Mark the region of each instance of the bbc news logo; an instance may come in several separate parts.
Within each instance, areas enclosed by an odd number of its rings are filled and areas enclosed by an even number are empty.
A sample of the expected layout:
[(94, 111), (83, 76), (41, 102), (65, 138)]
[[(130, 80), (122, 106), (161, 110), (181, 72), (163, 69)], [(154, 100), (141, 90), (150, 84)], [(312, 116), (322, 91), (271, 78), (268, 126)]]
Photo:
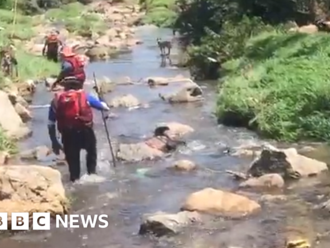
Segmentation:
[[(97, 215), (70, 214), (72, 215), (55, 215), (55, 228), (62, 228), (60, 227), (69, 228), (107, 228), (109, 224), (108, 221), (108, 215), (105, 214)], [(51, 226), (51, 220), (50, 213), (32, 213), (32, 226), (30, 226), (31, 222), (29, 213), (24, 212), (22, 213), (11, 213), (11, 230), (19, 230), (23, 231), (32, 229), (33, 230), (50, 230)], [(8, 230), (8, 213), (0, 213), (0, 230)]]

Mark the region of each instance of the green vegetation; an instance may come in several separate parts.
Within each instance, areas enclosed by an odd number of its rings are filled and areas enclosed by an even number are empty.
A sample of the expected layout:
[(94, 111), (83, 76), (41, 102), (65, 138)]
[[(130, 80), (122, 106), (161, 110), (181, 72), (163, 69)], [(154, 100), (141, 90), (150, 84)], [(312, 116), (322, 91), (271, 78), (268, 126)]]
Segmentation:
[[(2, 28), (0, 31), (0, 47), (5, 47), (14, 43), (17, 50), (15, 54), (18, 61), (18, 78), (14, 80), (19, 82), (26, 79), (34, 79), (58, 73), (59, 65), (49, 61), (42, 57), (27, 53), (23, 47), (22, 42), (30, 40), (35, 35), (33, 31), (33, 26), (40, 24), (39, 20), (37, 18), (30, 16), (25, 16), (18, 13), (16, 17), (16, 22), (14, 26), (13, 22), (14, 18), (14, 14), (11, 10), (0, 9), (0, 27)], [(7, 137), (2, 129), (0, 127), (0, 151), (5, 151), (13, 154), (17, 152), (17, 147), (15, 142)], [(7, 86), (7, 84), (12, 82), (5, 79), (0, 71), (0, 88)], [(16, 44), (15, 40), (20, 42)]]
[(46, 17), (47, 19), (55, 22), (64, 23), (69, 32), (75, 32), (79, 35), (84, 36), (90, 36), (94, 33), (103, 34), (106, 29), (107, 29), (106, 25), (99, 15), (91, 13), (84, 12), (84, 5), (78, 2), (69, 4), (64, 5), (57, 9), (52, 9), (46, 12)]
[(329, 35), (320, 33), (315, 35), (299, 34), (288, 34), (279, 32), (267, 33), (251, 38), (245, 47), (244, 52), (240, 58), (227, 62), (223, 66), (226, 71), (218, 98), (217, 113), (224, 123), (231, 123), (235, 122), (256, 129), (262, 134), (277, 139), (290, 141), (304, 139), (313, 139), (325, 141), (330, 141), (330, 135), (328, 131), (330, 129), (330, 46)]
[(13, 154), (17, 153), (17, 147), (15, 142), (11, 140), (7, 137), (1, 127), (0, 129), (0, 151), (5, 151), (11, 154)]
[(178, 30), (183, 35), (188, 46), (188, 65), (191, 69), (194, 76), (200, 79), (219, 79), (219, 89), (216, 112), (220, 122), (228, 125), (243, 126), (256, 130), (260, 134), (274, 139), (290, 141), (305, 140), (313, 140), (330, 141), (330, 135), (328, 131), (330, 127), (330, 48), (329, 34), (320, 32), (316, 34), (303, 34), (288, 32), (289, 22), (295, 22), (299, 25), (314, 23), (325, 16), (329, 16), (329, 2), (324, 0), (316, 1), (303, 0), (298, 2), (286, 0), (275, 1), (245, 0), (178, 0), (178, 5), (181, 11), (174, 25), (174, 29)]
[(175, 10), (175, 0), (140, 0), (140, 4), (146, 11), (146, 15), (143, 19), (143, 23), (146, 24), (153, 24), (160, 27), (171, 27), (173, 24), (177, 16), (177, 12)]
[[(3, 47), (7, 46), (13, 43), (13, 40), (24, 41), (22, 42), (29, 40), (35, 35), (33, 31), (33, 26), (39, 24), (34, 17), (25, 16), (18, 14), (16, 18), (16, 23), (14, 26), (13, 23), (14, 16), (13, 12), (6, 10), (0, 10), (0, 27), (4, 27), (4, 30), (0, 31), (0, 46)], [(18, 51), (14, 52), (19, 64), (18, 67), (19, 76), (18, 80), (32, 79), (52, 75), (50, 74), (55, 74), (59, 71), (59, 66), (55, 63), (51, 62), (40, 56), (36, 56), (32, 54), (25, 52), (21, 43), (14, 44)]]
[[(47, 8), (61, 7), (57, 9), (49, 9), (45, 14), (46, 20), (64, 23), (67, 29), (71, 32), (75, 31), (78, 35), (89, 36), (94, 32), (101, 34), (107, 28), (98, 15), (94, 14), (84, 13), (84, 7), (81, 3), (85, 4), (91, 2), (87, 0), (82, 0), (78, 2), (74, 0), (18, 0), (17, 10), (17, 14), (14, 19), (14, 0), (4, 0), (0, 2), (0, 47), (6, 47), (13, 44), (16, 48), (15, 56), (18, 61), (18, 77), (13, 80), (5, 79), (0, 71), (0, 89), (6, 86), (10, 83), (27, 79), (34, 79), (51, 75), (58, 73), (59, 65), (49, 61), (42, 57), (27, 53), (24, 49), (24, 43), (30, 40), (35, 36), (34, 27), (45, 22), (45, 18), (34, 14), (39, 14), (44, 13)], [(5, 135), (4, 131), (0, 127), (0, 151), (6, 151), (12, 153), (18, 152), (15, 142), (11, 140)]]
[(39, 57), (28, 53), (20, 49), (16, 52), (19, 63), (18, 67), (19, 73), (19, 78), (22, 79), (37, 79), (42, 77), (46, 77), (52, 75), (56, 75), (59, 71), (60, 67), (59, 64), (49, 61), (45, 58), (40, 56)]

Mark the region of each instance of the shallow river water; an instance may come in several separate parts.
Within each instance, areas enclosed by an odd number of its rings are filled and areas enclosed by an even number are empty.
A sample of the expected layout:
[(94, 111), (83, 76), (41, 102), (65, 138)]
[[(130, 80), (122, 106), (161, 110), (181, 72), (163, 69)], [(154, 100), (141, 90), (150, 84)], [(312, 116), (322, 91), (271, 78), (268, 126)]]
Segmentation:
[[(101, 248), (150, 248), (154, 247), (201, 248), (225, 247), (258, 248), (278, 248), (283, 247), (286, 226), (306, 227), (307, 232), (326, 232), (329, 225), (326, 218), (322, 218), (311, 210), (310, 205), (303, 200), (294, 200), (295, 195), (300, 192), (300, 186), (297, 191), (289, 190), (285, 193), (294, 197), (290, 203), (278, 203), (263, 205), (263, 211), (257, 215), (241, 220), (229, 220), (221, 218), (215, 218), (203, 223), (186, 228), (178, 235), (173, 237), (157, 239), (149, 237), (142, 237), (137, 234), (143, 214), (162, 211), (175, 213), (179, 211), (185, 197), (190, 193), (206, 187), (211, 187), (232, 190), (238, 185), (228, 175), (211, 170), (222, 171), (227, 169), (240, 170), (247, 166), (250, 161), (232, 157), (222, 153), (223, 148), (249, 143), (262, 143), (254, 134), (240, 129), (229, 128), (217, 125), (216, 120), (212, 114), (215, 107), (216, 83), (200, 83), (204, 91), (205, 100), (201, 103), (171, 105), (162, 101), (157, 94), (170, 92), (176, 85), (151, 89), (144, 85), (120, 86), (106, 97), (127, 93), (133, 94), (142, 101), (149, 104), (151, 108), (134, 110), (114, 109), (119, 118), (107, 121), (111, 136), (115, 138), (124, 135), (138, 139), (151, 135), (156, 124), (165, 121), (177, 121), (192, 126), (196, 131), (187, 138), (188, 144), (170, 157), (160, 161), (129, 164), (119, 164), (114, 170), (109, 164), (110, 152), (103, 126), (99, 113), (95, 113), (99, 155), (98, 177), (83, 177), (80, 184), (69, 185), (66, 168), (59, 168), (63, 173), (65, 186), (73, 199), (73, 213), (97, 214), (104, 213), (110, 215), (110, 226), (105, 229), (54, 229), (47, 231), (20, 233), (0, 240), (0, 248), (76, 248), (80, 247)], [(161, 60), (156, 42), (156, 37), (171, 38), (171, 31), (158, 29), (138, 28), (137, 35), (143, 40), (144, 44), (136, 47), (133, 52), (107, 63), (92, 63), (87, 69), (90, 79), (94, 71), (98, 77), (106, 76), (113, 78), (128, 76), (135, 80), (150, 76), (158, 76), (171, 77), (179, 74), (188, 75), (187, 71), (171, 67), (160, 67)], [(21, 144), (22, 148), (49, 144), (47, 129), (47, 109), (34, 109), (34, 119), (31, 124), (34, 131), (34, 136)], [(180, 158), (187, 158), (203, 166), (194, 173), (173, 174), (160, 170)], [(35, 96), (34, 105), (48, 104), (51, 96), (41, 85)], [(137, 173), (137, 169), (147, 167), (155, 169), (147, 176), (142, 176)], [(316, 190), (303, 191), (300, 195), (313, 200), (317, 194)], [(329, 242), (322, 240), (318, 247), (329, 247)], [(249, 192), (250, 197), (256, 199), (261, 195)], [(327, 193), (327, 184), (318, 187)]]

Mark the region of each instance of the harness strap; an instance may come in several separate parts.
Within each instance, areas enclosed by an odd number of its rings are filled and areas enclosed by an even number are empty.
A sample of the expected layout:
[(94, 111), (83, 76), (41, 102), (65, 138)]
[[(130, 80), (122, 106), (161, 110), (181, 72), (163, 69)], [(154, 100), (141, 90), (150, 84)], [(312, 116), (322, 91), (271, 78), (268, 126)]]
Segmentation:
[(82, 92), (80, 91), (77, 92), (78, 96), (78, 106), (79, 110), (78, 108), (79, 118), (82, 114), (82, 102), (81, 104)]

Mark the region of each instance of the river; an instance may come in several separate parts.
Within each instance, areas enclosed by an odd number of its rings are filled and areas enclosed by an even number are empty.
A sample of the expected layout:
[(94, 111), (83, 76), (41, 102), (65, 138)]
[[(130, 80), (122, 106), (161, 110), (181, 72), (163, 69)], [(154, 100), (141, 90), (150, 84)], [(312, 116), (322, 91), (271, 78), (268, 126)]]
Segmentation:
[[(119, 118), (107, 121), (111, 136), (115, 138), (124, 135), (139, 138), (151, 135), (156, 124), (165, 121), (175, 121), (190, 125), (196, 130), (189, 138), (187, 147), (181, 149), (170, 157), (156, 162), (143, 162), (131, 164), (118, 164), (114, 170), (109, 164), (110, 152), (100, 115), (96, 113), (96, 129), (98, 140), (99, 161), (98, 165), (99, 177), (83, 177), (80, 183), (73, 186), (68, 183), (68, 175), (66, 168), (60, 167), (65, 185), (73, 200), (73, 213), (109, 214), (111, 223), (107, 229), (54, 229), (47, 231), (21, 233), (0, 239), (0, 247), (9, 248), (59, 248), (87, 247), (92, 248), (156, 248), (160, 247), (193, 248), (233, 247), (250, 248), (281, 248), (283, 241), (282, 231), (288, 224), (288, 218), (303, 217), (308, 227), (313, 229), (317, 225), (322, 232), (327, 230), (326, 220), (320, 219), (314, 223), (315, 218), (306, 206), (298, 201), (294, 204), (272, 204), (263, 208), (262, 214), (242, 220), (230, 220), (222, 218), (214, 218), (208, 222), (187, 228), (179, 235), (173, 237), (157, 239), (149, 237), (142, 237), (137, 234), (143, 214), (161, 211), (177, 213), (186, 196), (191, 192), (208, 187), (233, 190), (238, 184), (227, 175), (202, 168), (204, 167), (219, 171), (227, 169), (240, 170), (248, 165), (251, 161), (229, 156), (221, 152), (225, 146), (230, 147), (248, 143), (261, 143), (257, 136), (243, 129), (228, 128), (218, 125), (212, 113), (215, 107), (216, 82), (200, 82), (205, 99), (202, 103), (193, 103), (173, 105), (163, 102), (157, 94), (170, 92), (176, 86), (168, 86), (151, 89), (144, 85), (132, 85), (118, 86), (113, 93), (108, 94), (107, 97), (127, 93), (132, 94), (142, 101), (151, 105), (148, 109), (124, 110), (114, 109)], [(171, 31), (164, 29), (153, 29), (142, 27), (137, 29), (137, 35), (145, 44), (136, 47), (131, 54), (125, 54), (119, 58), (106, 63), (100, 62), (90, 64), (87, 69), (90, 79), (94, 71), (98, 77), (105, 76), (112, 78), (128, 76), (135, 80), (150, 76), (158, 76), (171, 77), (179, 74), (190, 75), (186, 70), (169, 67), (160, 67), (161, 60), (156, 42), (156, 37), (171, 38)], [(20, 144), (21, 149), (41, 145), (50, 145), (47, 130), (47, 109), (33, 109), (34, 118), (31, 124), (34, 132), (34, 136)], [(161, 169), (180, 158), (186, 158), (204, 166), (195, 172), (183, 174), (166, 173)], [(33, 105), (43, 105), (49, 102), (51, 95), (40, 86), (35, 96)], [(145, 168), (154, 168), (147, 176), (141, 176), (136, 169)], [(250, 196), (256, 199), (259, 195), (251, 192)], [(316, 194), (314, 192), (305, 194), (307, 198)], [(329, 247), (329, 242), (324, 242), (321, 247)], [(173, 54), (179, 52), (174, 50)], [(289, 189), (288, 194), (292, 193)]]

